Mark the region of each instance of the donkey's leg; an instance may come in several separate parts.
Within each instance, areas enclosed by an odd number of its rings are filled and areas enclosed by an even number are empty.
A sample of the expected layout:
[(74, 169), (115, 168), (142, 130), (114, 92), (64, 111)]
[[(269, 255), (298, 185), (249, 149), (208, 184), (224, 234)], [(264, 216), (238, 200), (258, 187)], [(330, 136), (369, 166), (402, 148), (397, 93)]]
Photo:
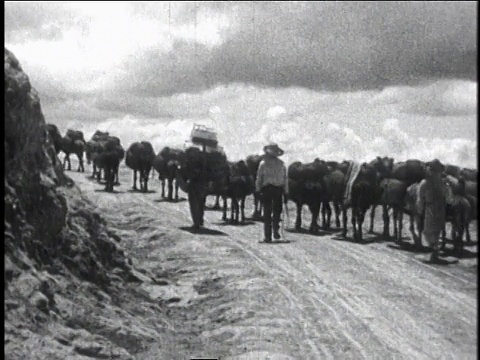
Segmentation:
[(136, 184), (137, 180), (137, 174), (136, 170), (133, 170), (133, 184), (132, 189), (137, 190)]
[(372, 234), (374, 229), (374, 222), (376, 206), (377, 206), (376, 204), (372, 204), (371, 208), (370, 217), (370, 222), (369, 233)]

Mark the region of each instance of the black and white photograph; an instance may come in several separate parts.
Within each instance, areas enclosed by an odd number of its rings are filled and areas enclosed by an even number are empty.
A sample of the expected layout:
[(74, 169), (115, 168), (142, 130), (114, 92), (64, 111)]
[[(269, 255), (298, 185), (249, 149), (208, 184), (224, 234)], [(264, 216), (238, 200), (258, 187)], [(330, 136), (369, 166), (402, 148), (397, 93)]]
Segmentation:
[(162, 360), (444, 359), (475, 360), (478, 352), (478, 220), (477, 207), (478, 147), (478, 93), (477, 62), (478, 1), (5, 1), (4, 6), (5, 111), (4, 166), (4, 359), (81, 360), (87, 359)]

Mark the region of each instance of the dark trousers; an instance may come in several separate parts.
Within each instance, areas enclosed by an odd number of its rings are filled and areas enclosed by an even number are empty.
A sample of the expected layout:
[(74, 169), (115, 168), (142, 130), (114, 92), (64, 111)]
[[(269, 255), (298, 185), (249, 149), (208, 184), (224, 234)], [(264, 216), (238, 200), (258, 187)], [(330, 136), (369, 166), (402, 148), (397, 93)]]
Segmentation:
[(267, 185), (261, 189), (264, 209), (264, 230), (265, 240), (267, 241), (271, 240), (272, 236), (272, 227), (275, 234), (278, 234), (279, 228), (280, 217), (282, 212), (282, 203), (283, 187), (275, 186), (271, 185)]
[(194, 229), (204, 225), (204, 210), (206, 199), (207, 193), (205, 185), (202, 183), (193, 183), (193, 182), (189, 184), (188, 191), (188, 200), (191, 214), (194, 225)]

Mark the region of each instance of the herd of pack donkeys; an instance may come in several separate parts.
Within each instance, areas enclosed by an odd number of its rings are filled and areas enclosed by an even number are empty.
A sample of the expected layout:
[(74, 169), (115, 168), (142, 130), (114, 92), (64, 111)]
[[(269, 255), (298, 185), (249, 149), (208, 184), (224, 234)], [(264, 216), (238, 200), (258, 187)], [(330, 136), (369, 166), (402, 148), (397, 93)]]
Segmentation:
[[(119, 185), (118, 171), (121, 161), (125, 158), (125, 165), (133, 171), (133, 188), (143, 192), (148, 192), (148, 181), (154, 170), (158, 172), (162, 185), (161, 196), (172, 201), (178, 200), (178, 187), (186, 192), (186, 184), (190, 181), (203, 181), (208, 195), (216, 196), (215, 207), (219, 207), (219, 198), (223, 199), (223, 220), (227, 221), (227, 199), (231, 200), (231, 213), (229, 221), (233, 223), (245, 221), (245, 198), (252, 194), (254, 207), (252, 219), (260, 219), (262, 215), (261, 197), (255, 191), (255, 177), (262, 155), (250, 155), (244, 160), (230, 162), (222, 150), (214, 149), (204, 151), (194, 146), (185, 149), (165, 147), (156, 154), (152, 145), (149, 141), (133, 142), (125, 152), (119, 138), (111, 135), (107, 132), (96, 131), (90, 140), (86, 142), (82, 131), (68, 130), (63, 138), (55, 124), (47, 124), (47, 138), (51, 145), (52, 161), (57, 161), (59, 152), (64, 152), (63, 167), (71, 171), (70, 154), (78, 156), (78, 171), (84, 172), (83, 155), (93, 167), (92, 177), (104, 182), (106, 191), (112, 192), (115, 185)], [(347, 209), (352, 209), (353, 240), (362, 241), (362, 228), (366, 213), (370, 209), (369, 233), (373, 232), (376, 206), (383, 206), (384, 237), (390, 237), (389, 224), (390, 218), (389, 213), (393, 214), (394, 239), (398, 242), (402, 241), (403, 214), (409, 215), (411, 234), (417, 249), (422, 248), (422, 215), (415, 208), (418, 184), (427, 176), (425, 162), (414, 159), (398, 162), (389, 157), (377, 157), (370, 162), (362, 163), (354, 179), (350, 175), (353, 161), (324, 161), (318, 158), (309, 163), (294, 162), (288, 165), (289, 199), (297, 205), (295, 228), (301, 230), (303, 205), (307, 205), (311, 213), (310, 233), (317, 233), (320, 229), (318, 218), (322, 213), (322, 229), (330, 229), (333, 204), (336, 228), (341, 228), (344, 238), (347, 233)], [(443, 177), (453, 194), (454, 201), (446, 205), (447, 221), (451, 222), (451, 236), (456, 250), (462, 250), (464, 234), (467, 242), (471, 241), (469, 228), (470, 222), (477, 219), (477, 170), (445, 163)], [(446, 234), (444, 229), (442, 236), (444, 247)], [(342, 216), (343, 226), (339, 223)], [(137, 173), (139, 184), (137, 189)]]

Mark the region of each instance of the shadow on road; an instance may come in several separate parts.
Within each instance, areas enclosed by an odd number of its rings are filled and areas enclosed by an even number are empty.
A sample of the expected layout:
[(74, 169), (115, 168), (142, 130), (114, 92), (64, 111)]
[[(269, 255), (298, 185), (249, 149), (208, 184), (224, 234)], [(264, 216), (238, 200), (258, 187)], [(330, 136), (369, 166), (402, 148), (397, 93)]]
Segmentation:
[(143, 194), (141, 193), (146, 194), (155, 193), (158, 191), (154, 190), (149, 190), (145, 192), (141, 191), (138, 189), (130, 189), (128, 190), (127, 191), (127, 192), (132, 193), (138, 193)]
[(154, 202), (158, 202), (159, 203), (163, 202), (170, 203), (178, 203), (183, 202), (187, 200), (186, 198), (180, 198), (177, 200), (174, 199), (170, 200), (166, 198), (162, 198), (158, 199), (155, 199)]
[(418, 248), (412, 243), (403, 242), (399, 244), (397, 243), (393, 244), (389, 244), (386, 246), (393, 249), (405, 251), (413, 253), (429, 253), (431, 250), (427, 247), (422, 245), (420, 249), (416, 249)]
[(275, 240), (271, 242), (259, 241), (260, 244), (271, 245), (288, 244), (294, 242), (290, 240)]
[[(467, 246), (468, 247), (472, 246), (476, 246), (478, 245), (478, 241), (472, 240), (470, 242), (464, 241), (462, 241), (463, 246)], [(448, 238), (446, 238), (445, 241), (446, 244), (454, 244), (454, 241), (452, 239)]]
[(212, 223), (215, 225), (224, 226), (246, 226), (255, 225), (256, 223), (257, 222), (251, 221), (247, 221), (247, 220), (243, 222), (238, 222), (236, 223), (229, 220), (225, 221), (216, 223)]
[(338, 228), (331, 227), (327, 229), (323, 228), (322, 229), (323, 231), (328, 232), (331, 234), (340, 232), (344, 229), (342, 227)]
[(366, 245), (374, 243), (379, 243), (391, 241), (391, 239), (385, 239), (385, 237), (381, 234), (377, 234), (373, 233), (375, 234), (363, 234), (363, 239), (360, 241), (353, 239), (353, 236), (348, 236), (344, 237), (340, 234), (331, 237), (331, 240), (348, 242), (361, 245)]
[(373, 233), (375, 234), (370, 234), (366, 235), (367, 237), (363, 239), (363, 241), (359, 243), (361, 244), (365, 244), (378, 243), (389, 242), (393, 241), (393, 238), (388, 237), (387, 239), (383, 234), (379, 234)]
[(263, 216), (249, 216), (251, 217), (247, 217), (247, 219), (252, 221), (259, 222), (263, 222)]
[(180, 230), (186, 231), (193, 234), (210, 235), (214, 235), (227, 236), (227, 234), (223, 232), (217, 230), (205, 228), (196, 229), (191, 226), (189, 227), (183, 226), (185, 227), (179, 227)]
[[(106, 181), (104, 179), (98, 180), (95, 178), (97, 177), (85, 176), (85, 180), (86, 179), (91, 182), (93, 182), (101, 185), (105, 185), (106, 183)], [(115, 186), (119, 186), (122, 184), (119, 182), (114, 182), (113, 185)]]
[(433, 265), (438, 265), (445, 266), (453, 264), (458, 263), (458, 259), (444, 259), (440, 258), (434, 262), (431, 262), (428, 256), (427, 257), (416, 259), (426, 264)]
[(207, 206), (206, 205), (204, 210), (207, 211), (222, 211), (223, 209), (223, 207)]
[(108, 192), (104, 189), (95, 189), (94, 192), (101, 192), (115, 194), (123, 194), (126, 192), (124, 191), (120, 191), (114, 190), (110, 192)]
[(443, 254), (446, 256), (453, 256), (464, 259), (468, 259), (477, 258), (478, 254), (478, 253), (470, 251), (464, 248), (462, 250), (460, 253), (456, 252), (453, 248), (448, 248), (443, 251)]
[(327, 231), (319, 230), (318, 232), (314, 233), (313, 233), (306, 229), (302, 228), (301, 229), (289, 228), (290, 229), (285, 229), (285, 233), (286, 232), (297, 234), (301, 234), (313, 236), (318, 237), (326, 236), (331, 235), (331, 233)]

